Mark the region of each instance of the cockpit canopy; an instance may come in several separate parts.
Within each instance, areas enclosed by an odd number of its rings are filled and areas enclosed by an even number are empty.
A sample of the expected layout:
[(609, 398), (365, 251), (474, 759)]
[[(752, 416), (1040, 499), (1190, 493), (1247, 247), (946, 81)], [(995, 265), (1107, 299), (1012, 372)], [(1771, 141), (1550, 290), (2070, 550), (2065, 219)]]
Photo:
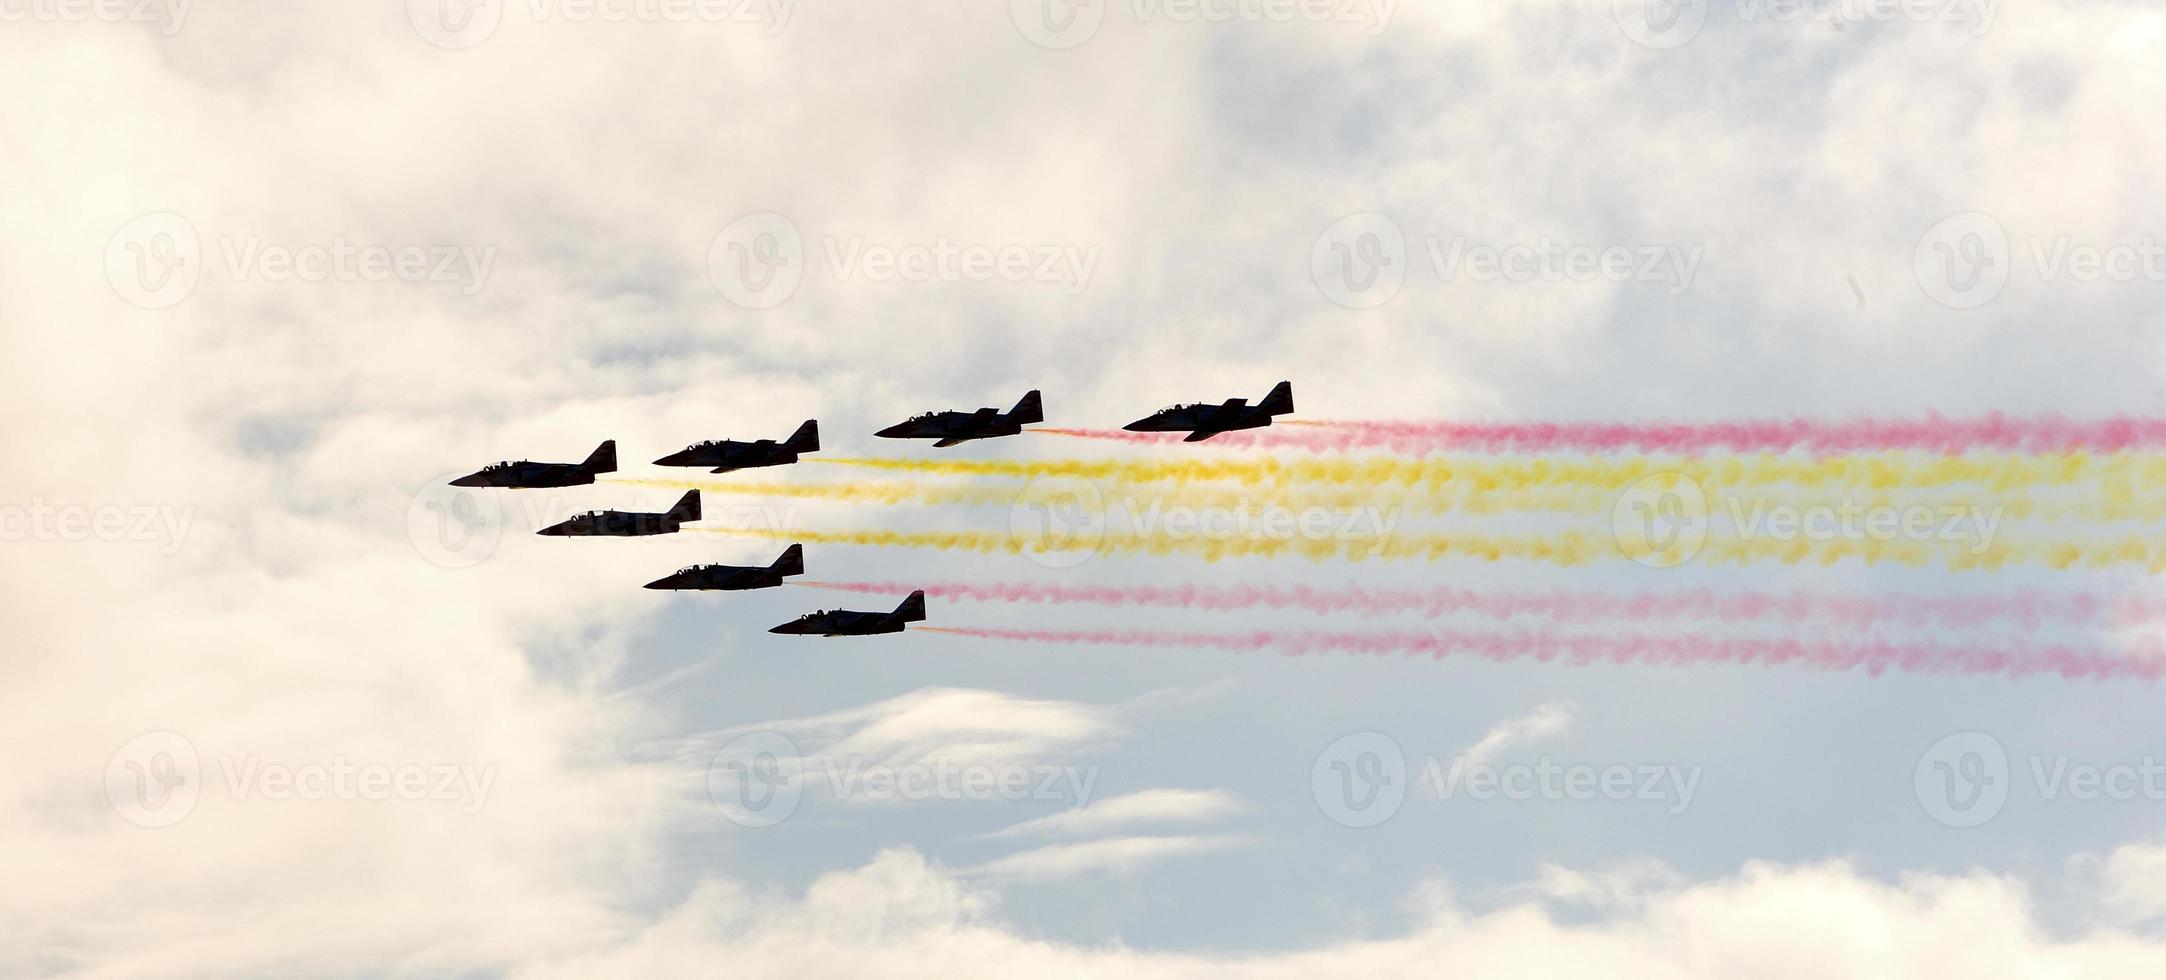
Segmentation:
[(492, 472), (501, 471), (523, 466), (528, 465), (528, 461), (524, 460), (517, 460), (515, 461), (504, 461), (492, 464), (485, 468), (483, 472)]

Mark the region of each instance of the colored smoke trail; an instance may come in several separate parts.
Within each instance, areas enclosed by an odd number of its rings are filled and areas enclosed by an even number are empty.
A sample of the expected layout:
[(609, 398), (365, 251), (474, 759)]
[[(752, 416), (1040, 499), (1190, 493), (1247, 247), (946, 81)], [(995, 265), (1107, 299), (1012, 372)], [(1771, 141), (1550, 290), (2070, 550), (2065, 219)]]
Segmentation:
[[(1120, 505), (1131, 514), (1166, 508), (1236, 510), (1276, 507), (1298, 510), (1372, 511), (1436, 516), (1457, 513), (1479, 516), (1524, 512), (1564, 513), (1607, 518), (1617, 506), (1616, 491), (1562, 487), (1542, 487), (1497, 491), (1443, 489), (1433, 492), (1345, 486), (1286, 486), (1250, 488), (1209, 483), (1148, 485), (1107, 484), (1087, 484), (1101, 505)], [(1834, 497), (1816, 497), (1796, 492), (1754, 503), (1839, 514), (1845, 512), (1921, 510), (1931, 513), (1983, 509), (2008, 520), (2115, 522), (2166, 522), (2166, 496), (2135, 497), (2124, 493), (2097, 494), (2086, 490), (2056, 500), (2014, 490), (1995, 494), (1869, 491)], [(824, 500), (885, 505), (1014, 507), (1058, 496), (1056, 488), (1020, 484), (876, 482), (808, 483), (736, 483), (717, 479), (613, 478), (612, 483), (676, 490), (696, 489), (719, 495)]]
[(1368, 617), (1411, 614), (1435, 618), (1464, 613), (1497, 620), (1532, 619), (1574, 624), (1620, 621), (1681, 620), (1807, 624), (1865, 630), (1885, 625), (1958, 628), (2005, 621), (2028, 631), (2043, 623), (2134, 625), (2166, 618), (2166, 600), (2143, 597), (2105, 598), (2088, 595), (2043, 595), (2033, 592), (1954, 596), (1787, 593), (1720, 593), (1704, 589), (1620, 594), (1581, 591), (1483, 592), (1452, 587), (1404, 588), (1221, 585), (1071, 586), (997, 582), (979, 583), (834, 582), (798, 580), (795, 585), (862, 594), (903, 594), (921, 588), (930, 598), (994, 603), (1071, 604), (1209, 611), (1294, 610), (1320, 615), (1347, 613)]
[[(1619, 452), (1698, 454), (1710, 452), (1844, 454), (1889, 451), (1959, 454), (1983, 451), (2032, 453), (2123, 452), (2166, 447), (2166, 418), (2125, 416), (2077, 421), (2057, 416), (2015, 417), (1994, 413), (1972, 418), (1948, 418), (1933, 414), (1910, 418), (1799, 419), (1733, 422), (1664, 422), (1642, 423), (1570, 422), (1487, 423), (1401, 420), (1330, 421), (1306, 428), (1245, 430), (1216, 436), (1209, 442), (1230, 447), (1282, 447), (1324, 452), (1385, 448), (1403, 452), (1453, 451), (1498, 453)], [(1064, 430), (1064, 434), (1118, 439), (1105, 430)]]
[(1022, 479), (1058, 477), (1132, 485), (1226, 481), (1255, 486), (1329, 485), (1493, 493), (1557, 487), (1600, 491), (1619, 490), (1650, 476), (1693, 480), (1710, 494), (1742, 494), (1764, 486), (1787, 485), (1812, 488), (1856, 488), (1884, 491), (1976, 486), (1997, 490), (2043, 487), (2092, 487), (2114, 499), (2136, 499), (2139, 489), (2166, 484), (2166, 455), (2092, 455), (1918, 457), (1897, 452), (1873, 455), (1814, 458), (1769, 455), (1713, 458), (1644, 456), (1611, 458), (1359, 457), (1140, 459), (953, 460), (897, 458), (834, 458), (806, 461), (891, 472)]
[(1680, 543), (1630, 553), (1610, 535), (1568, 531), (1546, 536), (1411, 534), (1358, 537), (1135, 535), (1115, 534), (1050, 538), (1012, 533), (964, 531), (871, 531), (827, 532), (793, 529), (711, 527), (694, 529), (720, 534), (807, 543), (1021, 555), (1084, 552), (1105, 556), (1186, 555), (1214, 562), (1225, 558), (1301, 556), (1313, 559), (1418, 559), (1521, 560), (1572, 567), (1606, 559), (1630, 558), (1663, 568), (1692, 560), (1719, 566), (1762, 561), (1832, 565), (1852, 558), (1869, 565), (1890, 564), (1964, 571), (2033, 563), (2053, 569), (2141, 567), (2154, 574), (2166, 570), (2166, 547), (2133, 535), (2102, 542), (1992, 542), (1980, 545), (1962, 541), (1805, 540), (1711, 538), (1695, 549)]
[(1858, 642), (1630, 634), (1565, 634), (1528, 630), (1502, 631), (1355, 632), (1263, 630), (1223, 633), (1121, 629), (1099, 630), (1019, 630), (929, 626), (928, 631), (994, 640), (1055, 645), (1182, 647), (1240, 653), (1274, 652), (1289, 656), (1332, 654), (1428, 656), (1435, 660), (1467, 656), (1497, 663), (1530, 660), (1580, 666), (1603, 664), (1685, 667), (1713, 664), (1796, 666), (1834, 672), (1860, 670), (1877, 677), (1889, 671), (1928, 675), (1997, 675), (2017, 678), (2051, 674), (2067, 679), (2157, 679), (2166, 673), (2166, 654), (2152, 645), (2131, 653), (2107, 654), (2056, 645), (2028, 651), (1927, 643)]

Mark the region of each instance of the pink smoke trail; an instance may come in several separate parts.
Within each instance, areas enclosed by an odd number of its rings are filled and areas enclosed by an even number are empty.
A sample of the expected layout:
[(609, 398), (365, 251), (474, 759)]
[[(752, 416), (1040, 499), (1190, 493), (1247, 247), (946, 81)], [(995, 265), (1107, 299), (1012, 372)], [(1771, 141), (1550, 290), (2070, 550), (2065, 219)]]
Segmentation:
[(1276, 652), (1289, 656), (1328, 654), (1428, 656), (1436, 660), (1466, 655), (1494, 662), (1530, 660), (1580, 666), (1599, 664), (1687, 667), (1714, 664), (1797, 666), (1833, 672), (1862, 669), (1875, 678), (1891, 670), (1920, 675), (1993, 675), (2019, 678), (2050, 673), (2071, 680), (2157, 679), (2166, 674), (2166, 653), (2152, 646), (2127, 654), (2103, 654), (2054, 645), (2031, 651), (1951, 646), (1939, 644), (1619, 634), (1558, 634), (1540, 631), (1339, 632), (1262, 630), (1230, 633), (1175, 632), (1151, 630), (1016, 630), (920, 626), (925, 631), (1017, 642), (1062, 645), (1185, 647), (1241, 653)]
[(2030, 631), (2042, 623), (2134, 625), (2166, 618), (2166, 600), (2143, 597), (2105, 598), (2079, 594), (2047, 595), (2031, 592), (1954, 596), (1723, 592), (1701, 589), (1623, 594), (1576, 591), (1528, 592), (1481, 592), (1451, 587), (1394, 588), (1180, 584), (1130, 586), (802, 581), (796, 584), (862, 594), (903, 594), (922, 587), (931, 598), (986, 602), (1235, 611), (1255, 609), (1294, 610), (1319, 615), (1346, 613), (1369, 617), (1414, 614), (1434, 618), (1463, 613), (1497, 620), (1532, 619), (1574, 624), (1614, 621), (1685, 620), (1801, 623), (1867, 629), (1885, 625), (1960, 627), (1986, 622), (2007, 622)]
[[(1496, 423), (1406, 420), (1350, 420), (1232, 432), (1213, 437), (1206, 445), (1229, 448), (1295, 448), (1319, 453), (1381, 448), (1404, 452), (1618, 452), (1634, 450), (1653, 453), (1699, 454), (1717, 450), (1738, 453), (1803, 451), (1823, 455), (1902, 450), (1947, 454), (1980, 451), (2039, 453), (2086, 451), (2107, 453), (2166, 447), (2166, 418), (2123, 416), (2075, 421), (2052, 415), (2016, 417), (1993, 413), (1973, 418), (1946, 418), (1934, 413), (1915, 418), (1856, 418), (1836, 421), (1804, 419), (1727, 422), (1518, 422)], [(1088, 429), (1061, 429), (1056, 434), (1131, 442), (1165, 442), (1164, 434)]]

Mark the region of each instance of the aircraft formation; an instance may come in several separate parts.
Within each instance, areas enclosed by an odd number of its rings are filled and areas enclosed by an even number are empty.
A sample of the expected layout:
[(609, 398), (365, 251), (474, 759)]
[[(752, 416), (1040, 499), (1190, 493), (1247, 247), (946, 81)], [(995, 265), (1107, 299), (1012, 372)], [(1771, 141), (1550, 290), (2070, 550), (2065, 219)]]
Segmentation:
[[(1275, 417), (1294, 412), (1291, 383), (1282, 381), (1254, 406), (1242, 398), (1171, 406), (1122, 427), (1131, 432), (1186, 432), (1183, 442), (1199, 442), (1226, 432), (1270, 426)], [(973, 441), (1021, 434), (1025, 425), (1044, 422), (1040, 391), (1031, 390), (1006, 412), (990, 407), (969, 411), (930, 411), (875, 432), (879, 438), (932, 439), (937, 449)], [(655, 460), (657, 466), (705, 468), (714, 473), (792, 464), (821, 449), (817, 420), (807, 420), (786, 440), (707, 440)], [(498, 462), (449, 482), (467, 488), (548, 489), (588, 485), (618, 468), (615, 440), (607, 440), (579, 463), (553, 463), (518, 460)], [(695, 488), (662, 513), (596, 509), (541, 529), (536, 534), (555, 537), (634, 537), (676, 533), (683, 525), (701, 520), (700, 493)], [(804, 574), (803, 547), (794, 543), (767, 566), (694, 565), (644, 585), (651, 590), (738, 591), (782, 586), (789, 576)], [(897, 633), (927, 617), (923, 591), (915, 591), (890, 612), (818, 610), (769, 629), (771, 633), (791, 635), (858, 636)]]

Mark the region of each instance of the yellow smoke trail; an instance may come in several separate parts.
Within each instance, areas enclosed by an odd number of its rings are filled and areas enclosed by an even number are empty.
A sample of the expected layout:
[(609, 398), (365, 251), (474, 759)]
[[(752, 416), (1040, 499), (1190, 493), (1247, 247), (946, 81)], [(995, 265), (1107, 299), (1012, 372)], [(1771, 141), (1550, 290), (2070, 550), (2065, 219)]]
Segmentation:
[(2001, 492), (2026, 488), (2090, 486), (2123, 497), (2166, 481), (2166, 456), (2155, 454), (1981, 454), (1951, 457), (1887, 453), (1814, 459), (1795, 456), (1527, 458), (1471, 457), (1350, 457), (1151, 459), (964, 460), (831, 458), (806, 462), (901, 473), (1021, 479), (1060, 477), (1128, 485), (1221, 481), (1254, 486), (1328, 485), (1393, 488), (1431, 493), (1449, 489), (1478, 493), (1517, 492), (1535, 488), (1571, 488), (1601, 491), (1620, 490), (1643, 478), (1661, 475), (1688, 478), (1710, 493), (1739, 493), (1762, 486), (1898, 491), (1974, 486)]
[[(1206, 483), (1153, 485), (1096, 485), (1081, 483), (1105, 505), (1119, 504), (1132, 514), (1154, 507), (1227, 510), (1274, 507), (1296, 510), (1361, 511), (1436, 516), (1455, 514), (1482, 516), (1529, 512), (1607, 517), (1618, 504), (1615, 492), (1567, 487), (1541, 487), (1512, 491), (1414, 491), (1323, 486), (1245, 488)], [(1738, 490), (1740, 511), (1749, 512), (1757, 505), (1828, 511), (1920, 509), (1935, 513), (1979, 508), (2005, 519), (2059, 522), (2166, 522), (2166, 495), (2137, 495), (2124, 489), (2056, 496), (2050, 494), (1870, 491), (1834, 497), (1778, 487)], [(916, 483), (897, 481), (828, 483), (732, 482), (719, 480), (629, 478), (609, 482), (674, 490), (699, 489), (706, 493), (891, 505), (1011, 507), (1058, 489), (1017, 483)], [(1717, 515), (1729, 510), (1728, 500), (1717, 500), (1710, 507)]]
[(1542, 536), (1466, 534), (1400, 534), (1345, 538), (1247, 535), (1101, 534), (1053, 538), (1010, 533), (966, 531), (825, 531), (701, 528), (713, 533), (816, 544), (911, 548), (1009, 555), (1086, 552), (1103, 556), (1184, 555), (1215, 561), (1227, 558), (1300, 556), (1315, 559), (1521, 560), (1572, 567), (1611, 559), (1634, 559), (1660, 568), (1695, 560), (1719, 565), (1769, 561), (1830, 565), (1846, 560), (1919, 567), (1942, 565), (1951, 570), (1996, 569), (2016, 565), (2040, 565), (2057, 570), (2140, 567), (2153, 574), (2166, 570), (2166, 545), (2132, 535), (2090, 542), (1996, 540), (1983, 546), (1964, 540), (1903, 541), (1710, 538), (1697, 548), (1681, 542), (1665, 548), (1629, 548), (1607, 533), (1565, 532)]

